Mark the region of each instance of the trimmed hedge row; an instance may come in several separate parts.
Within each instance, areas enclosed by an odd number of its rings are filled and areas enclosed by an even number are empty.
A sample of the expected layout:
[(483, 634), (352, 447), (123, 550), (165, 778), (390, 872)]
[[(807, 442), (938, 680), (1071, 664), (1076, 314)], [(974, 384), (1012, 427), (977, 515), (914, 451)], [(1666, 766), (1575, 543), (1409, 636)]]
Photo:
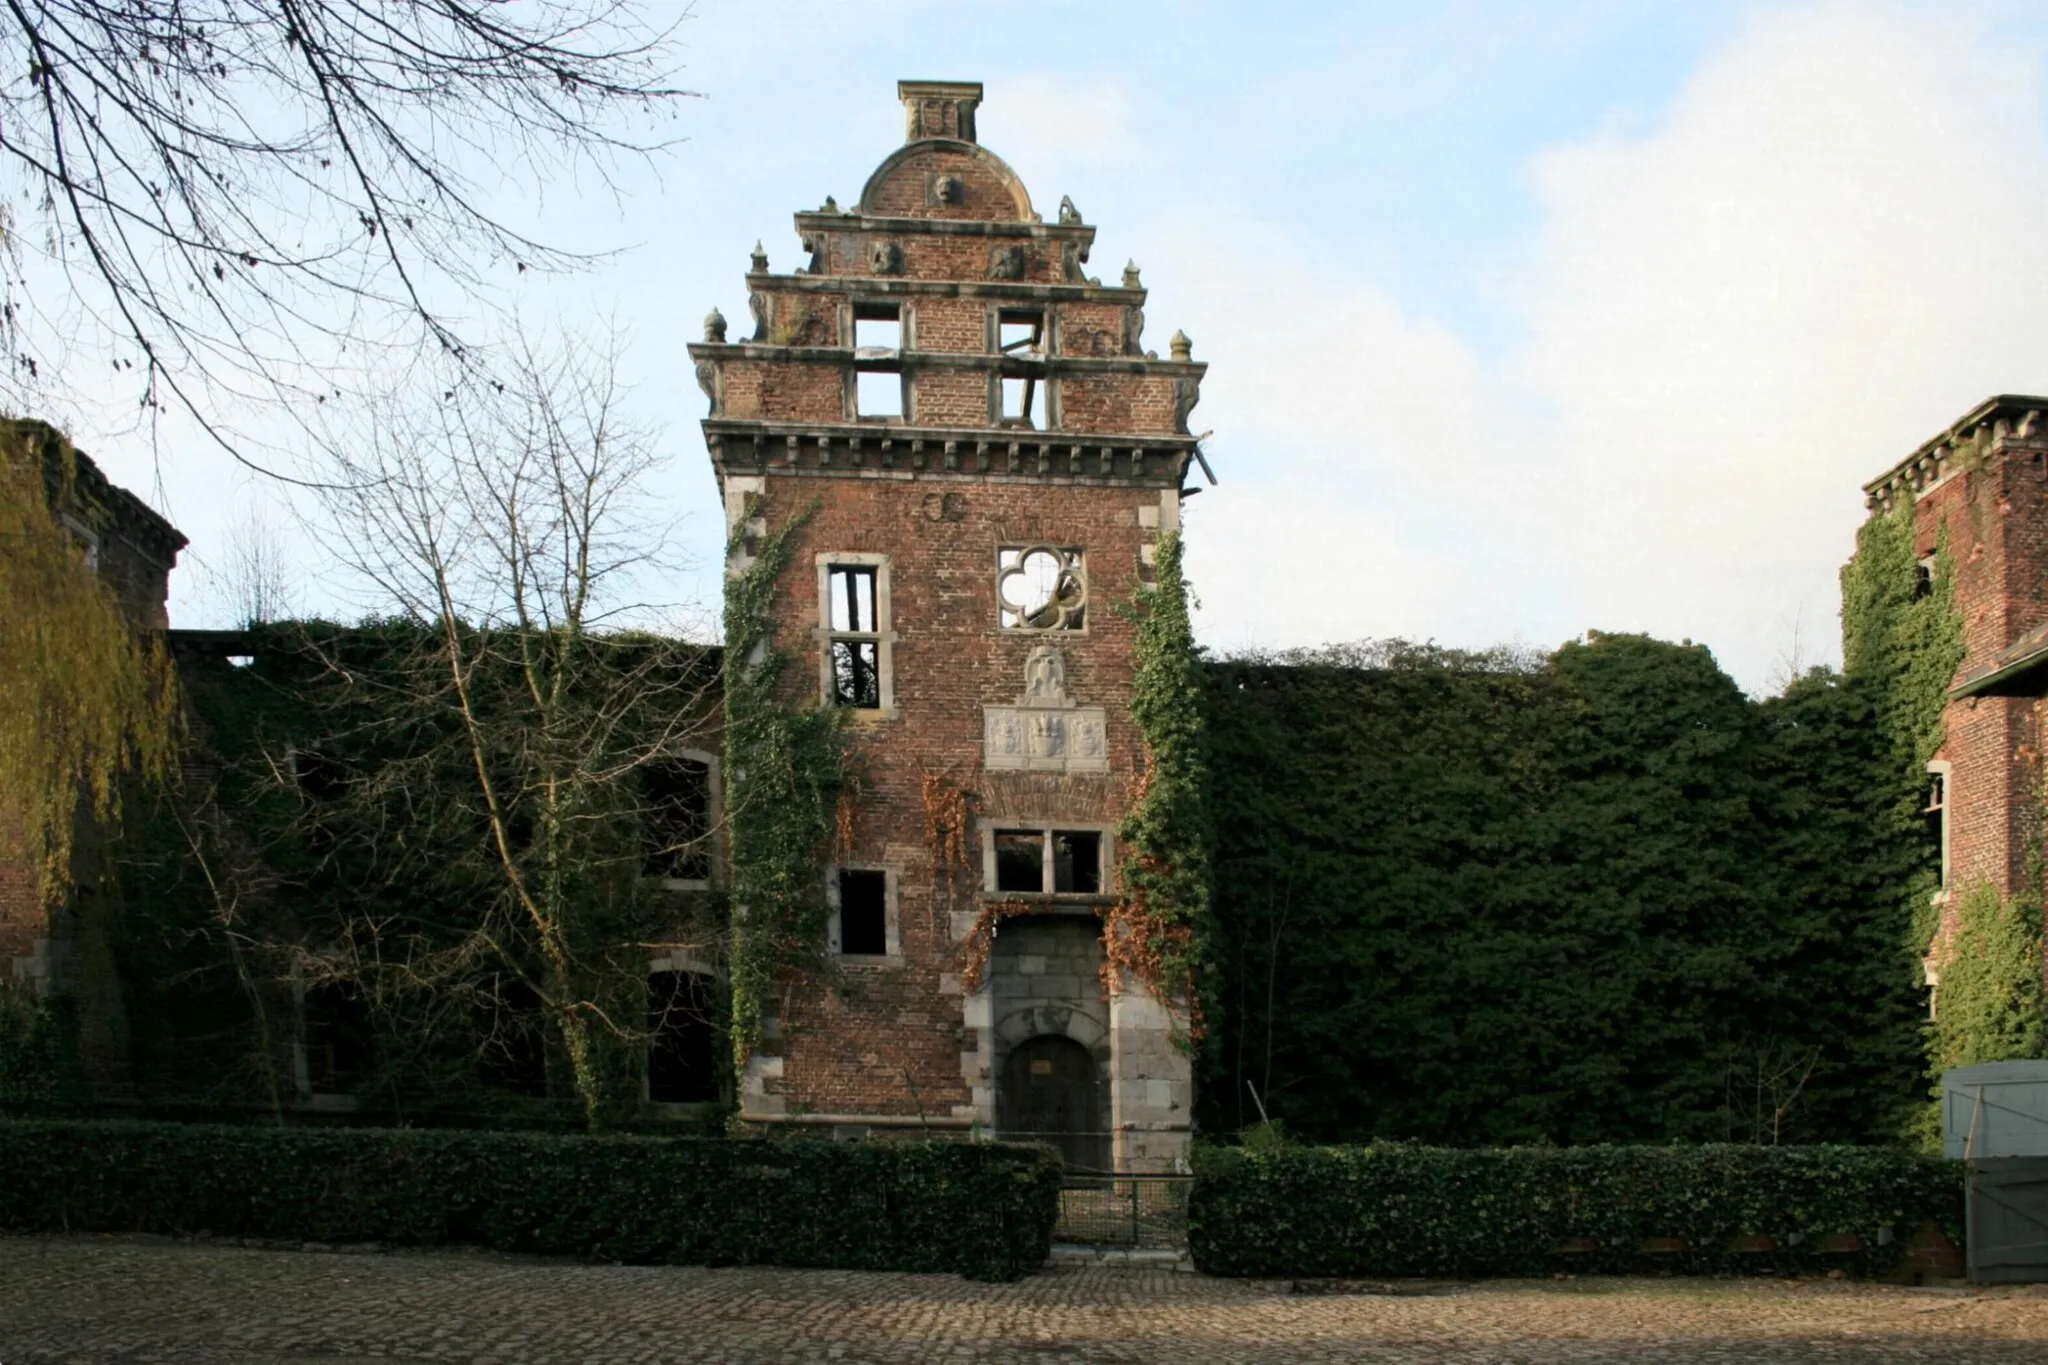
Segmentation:
[(1190, 1251), (1199, 1269), (1216, 1275), (1393, 1276), (1537, 1275), (1560, 1269), (1612, 1272), (1643, 1269), (1648, 1251), (1663, 1265), (1694, 1271), (1752, 1267), (1766, 1251), (1781, 1265), (1813, 1264), (1850, 1233), (1865, 1247), (1854, 1263), (1867, 1272), (1894, 1261), (1915, 1229), (1932, 1217), (1954, 1231), (1961, 1214), (1962, 1165), (1897, 1149), (1843, 1146), (1734, 1146), (1459, 1149), (1381, 1144), (1361, 1147), (1198, 1150), (1189, 1214)]
[(982, 1280), (1016, 1279), (1044, 1264), (1057, 1215), (1061, 1168), (1049, 1151), (990, 1143), (845, 1144), (394, 1129), (291, 1129), (151, 1123), (0, 1121), (0, 1228), (16, 1231), (125, 1231), (417, 1245), (470, 1244), (510, 1251), (579, 1255), (632, 1263), (746, 1264), (958, 1273)]

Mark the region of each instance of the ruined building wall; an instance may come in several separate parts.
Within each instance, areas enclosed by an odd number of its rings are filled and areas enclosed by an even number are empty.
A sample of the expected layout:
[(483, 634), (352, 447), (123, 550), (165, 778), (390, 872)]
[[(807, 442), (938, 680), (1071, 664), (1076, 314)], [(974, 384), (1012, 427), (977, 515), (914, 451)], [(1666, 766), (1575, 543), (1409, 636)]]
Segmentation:
[[(1121, 1158), (1184, 1148), (1190, 1099), (1187, 1061), (1169, 1042), (1176, 1018), (1135, 983), (1108, 1000), (1095, 973), (1052, 973), (1067, 1000), (1041, 998), (1044, 982), (1019, 984), (1047, 954), (1014, 951), (1019, 938), (1059, 940), (1067, 960), (1101, 955), (1099, 913), (1116, 895), (1114, 829), (1130, 804), (1144, 749), (1130, 718), (1135, 626), (1114, 608), (1138, 595), (1160, 534), (1178, 528), (1181, 483), (1194, 447), (1185, 425), (1203, 370), (1180, 337), (1165, 360), (1141, 350), (1145, 293), (1134, 267), (1113, 287), (1081, 274), (1094, 233), (1069, 203), (1047, 224), (1009, 168), (971, 139), (979, 86), (906, 83), (902, 89), (913, 138), (870, 177), (857, 206), (796, 215), (806, 268), (776, 275), (758, 248), (748, 275), (752, 336), (733, 340), (716, 314), (692, 354), (712, 411), (704, 426), (732, 528), (758, 536), (802, 516), (775, 634), (812, 696), (831, 697), (829, 578), (833, 564), (875, 571), (882, 672), (877, 706), (849, 708), (862, 803), (841, 867), (885, 872), (890, 925), (887, 955), (834, 957), (836, 981), (789, 992), (743, 1082), (743, 1118), (859, 1130), (875, 1126), (1002, 1127), (996, 1088), (1020, 1021), (1071, 1020), (1094, 1054)], [(992, 873), (996, 829), (1088, 832), (1101, 840), (1104, 879), (1092, 893), (997, 894)], [(1078, 556), (1085, 597), (1081, 629), (1007, 626), (997, 597), (1000, 556), (1036, 546)], [(925, 801), (932, 784), (973, 793), (972, 886), (949, 888), (935, 855)], [(969, 940), (1002, 905), (986, 976), (974, 982)], [(861, 333), (870, 318), (895, 324), (894, 345), (875, 347)], [(894, 391), (882, 412), (867, 412), (861, 378)], [(1031, 1001), (1000, 1027), (1000, 1001)]]

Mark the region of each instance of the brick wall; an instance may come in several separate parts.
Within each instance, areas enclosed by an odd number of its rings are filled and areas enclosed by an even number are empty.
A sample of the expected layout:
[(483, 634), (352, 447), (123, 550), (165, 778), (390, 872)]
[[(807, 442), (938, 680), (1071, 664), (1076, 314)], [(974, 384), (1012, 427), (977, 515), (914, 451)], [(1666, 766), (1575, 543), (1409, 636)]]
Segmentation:
[[(958, 481), (944, 520), (931, 517), (928, 481), (768, 477), (764, 506), (771, 525), (817, 499), (818, 509), (800, 536), (785, 594), (790, 612), (777, 641), (808, 665), (797, 671), (809, 684), (818, 674), (816, 559), (837, 551), (888, 554), (896, 715), (856, 714), (855, 746), (863, 778), (863, 805), (851, 861), (898, 869), (901, 965), (854, 968), (843, 993), (821, 988), (797, 993), (783, 1022), (784, 1077), (776, 1092), (788, 1106), (817, 1113), (914, 1115), (912, 1084), (928, 1111), (947, 1116), (970, 1101), (960, 1053), (974, 1049), (962, 1032), (959, 954), (952, 915), (976, 908), (935, 897), (922, 794), (925, 773), (946, 773), (979, 792), (984, 817), (1019, 824), (1113, 823), (1120, 817), (1142, 749), (1129, 717), (1132, 626), (1107, 608), (1138, 590), (1141, 548), (1157, 535), (1140, 521), (1140, 510), (1160, 507), (1157, 489), (1044, 486), (1026, 482)], [(1048, 635), (1001, 628), (994, 594), (998, 547), (1047, 539), (1085, 548), (1091, 607), (1086, 631), (1058, 633), (1073, 698), (1108, 710), (1111, 771), (1105, 775), (980, 772), (984, 703), (1013, 701), (1023, 688), (1025, 658)]]
[[(863, 799), (847, 863), (894, 872), (897, 956), (843, 961), (835, 983), (792, 986), (743, 1084), (743, 1115), (763, 1121), (989, 1123), (1005, 1050), (1042, 1022), (1082, 1020), (1098, 1061), (1105, 1112), (1135, 1136), (1118, 1138), (1118, 1155), (1169, 1165), (1187, 1141), (1188, 1064), (1168, 1039), (1176, 1016), (1135, 986), (1104, 998), (1097, 900), (1070, 900), (1012, 921), (981, 990), (966, 994), (961, 945), (994, 892), (940, 888), (926, 829), (925, 780), (936, 775), (974, 795), (982, 825), (1113, 829), (1128, 806), (1144, 753), (1130, 716), (1134, 629), (1113, 607), (1136, 596), (1160, 532), (1178, 525), (1179, 490), (1193, 442), (1176, 431), (1177, 401), (1198, 385), (1204, 368), (1183, 355), (1162, 361), (1131, 354), (1127, 335), (1147, 297), (1134, 278), (1106, 288), (1080, 273), (1095, 231), (1070, 212), (1045, 224), (1012, 171), (971, 141), (976, 86), (905, 84), (912, 142), (883, 160), (854, 210), (799, 213), (795, 222), (810, 263), (802, 273), (748, 275), (764, 341), (723, 342), (714, 334), (691, 351), (715, 404), (705, 430), (732, 517), (753, 497), (771, 525), (813, 505), (783, 591), (779, 643), (805, 663), (791, 675), (822, 693), (818, 563), (839, 554), (886, 556), (893, 708), (852, 714)], [(984, 766), (985, 708), (1018, 704), (1028, 655), (1047, 643), (1059, 648), (1072, 705), (1103, 711), (1108, 771), (1059, 760), (1039, 771)], [(998, 550), (1038, 544), (1083, 549), (1089, 602), (1085, 630), (1023, 631), (1003, 627), (997, 600)], [(903, 418), (851, 424), (831, 408), (856, 371), (851, 321), (857, 303), (901, 308), (911, 403)], [(998, 422), (999, 379), (1028, 374), (1057, 392), (1058, 429), (1089, 440), (1035, 440)], [(1043, 311), (1051, 354), (1000, 353), (995, 322), (1003, 309)], [(1079, 970), (1030, 974), (1021, 945), (1057, 937)], [(938, 183), (958, 178), (957, 203)], [(791, 321), (831, 316), (837, 327)]]

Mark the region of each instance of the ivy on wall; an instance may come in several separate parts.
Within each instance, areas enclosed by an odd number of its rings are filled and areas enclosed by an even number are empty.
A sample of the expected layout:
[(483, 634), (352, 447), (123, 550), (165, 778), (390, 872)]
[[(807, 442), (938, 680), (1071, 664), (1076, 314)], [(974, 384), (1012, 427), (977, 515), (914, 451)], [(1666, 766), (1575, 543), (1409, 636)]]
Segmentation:
[(73, 529), (58, 519), (61, 506), (77, 525), (96, 535), (111, 531), (110, 514), (79, 487), (79, 456), (65, 436), (40, 421), (0, 420), (0, 856), (35, 867), (43, 899), (54, 904), (70, 893), (74, 872), (73, 841), (82, 829), (81, 810), (111, 829), (136, 781), (159, 783), (171, 776), (181, 736), (176, 684), (162, 641), (137, 628), (103, 578), (93, 570)]
[(1222, 661), (1205, 668), (1224, 1029), (1203, 1079), (1201, 1118), (1210, 1130), (1242, 1128), (1266, 1111), (1309, 1140), (1401, 1139), (1453, 1143), (1887, 1138), (1918, 1088), (1917, 992), (1897, 899), (1871, 908), (1891, 863), (1862, 805), (1881, 749), (1863, 692), (1822, 674), (1763, 704), (1748, 700), (1701, 646), (1596, 634), (1545, 657), (1503, 651), (1475, 654), (1398, 643)]
[(1156, 542), (1155, 580), (1128, 610), (1135, 623), (1132, 717), (1145, 745), (1145, 762), (1134, 799), (1117, 832), (1124, 854), (1121, 898), (1108, 910), (1104, 937), (1108, 971), (1130, 970), (1164, 999), (1188, 1002), (1191, 1040), (1200, 1039), (1219, 1011), (1209, 966), (1214, 946), (1207, 795), (1208, 785), (1202, 672), (1192, 633), (1180, 534), (1171, 530)]
[[(1952, 561), (1944, 534), (1930, 574), (1921, 576), (1915, 551), (1911, 505), (1903, 502), (1860, 528), (1856, 554), (1842, 573), (1845, 671), (1872, 696), (1876, 724), (1886, 743), (1885, 760), (1871, 776), (1873, 818), (1897, 845), (1920, 853), (1896, 870), (1886, 891), (1905, 908), (1907, 953), (1916, 961), (1932, 953), (1938, 976), (1935, 1017), (1925, 1028), (1926, 1064), (1931, 1081), (1949, 1067), (2043, 1055), (2048, 1048), (2048, 1019), (2044, 1019), (2040, 892), (2042, 849), (2035, 847), (2029, 859), (2032, 888), (2005, 899), (1992, 886), (1953, 886), (1938, 899), (1937, 851), (1919, 828), (1927, 778), (1924, 768), (1942, 743), (1947, 692), (1965, 655), (1962, 622), (1955, 606)], [(1934, 1131), (1934, 1108), (1925, 1105), (1917, 1128), (1924, 1139)], [(1944, 903), (1953, 909), (1953, 934), (1940, 942)]]
[[(741, 1077), (758, 1042), (779, 976), (817, 964), (825, 942), (824, 870), (851, 782), (841, 710), (813, 701), (806, 704), (792, 698), (806, 691), (786, 680), (792, 657), (775, 642), (777, 603), (798, 537), (811, 514), (806, 510), (761, 539), (747, 568), (727, 578), (725, 613), (725, 768), (733, 924), (729, 969), (731, 1043), (736, 1071)], [(746, 525), (761, 512), (757, 502), (741, 520), (728, 556), (742, 551)]]
[(2042, 915), (2038, 901), (2031, 895), (2003, 898), (1992, 887), (1979, 886), (1964, 892), (1957, 903), (1955, 933), (1942, 959), (1937, 1013), (1929, 1028), (1930, 1064), (1935, 1075), (1949, 1068), (1994, 1061), (2041, 1057), (2048, 1048), (2048, 1020), (2044, 1020)]

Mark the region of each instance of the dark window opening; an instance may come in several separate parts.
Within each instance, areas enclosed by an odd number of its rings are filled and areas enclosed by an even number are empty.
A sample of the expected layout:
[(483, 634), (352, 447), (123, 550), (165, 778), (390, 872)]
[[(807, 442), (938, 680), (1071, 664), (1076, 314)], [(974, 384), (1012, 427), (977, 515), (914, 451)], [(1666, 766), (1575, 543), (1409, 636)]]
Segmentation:
[(1936, 565), (1936, 555), (1930, 554), (1920, 559), (1916, 564), (1913, 596), (1917, 600), (1932, 596), (1934, 588), (1934, 576)]
[(1060, 893), (1095, 895), (1101, 891), (1101, 835), (1095, 832), (1055, 831), (1053, 837), (1054, 891)]
[(484, 999), (479, 1010), (480, 1033), (479, 1068), (485, 1081), (515, 1092), (543, 1098), (547, 1095), (546, 1032), (541, 1002), (536, 992), (519, 979), (500, 975), (484, 983)]
[(839, 873), (839, 952), (848, 955), (887, 955), (886, 875), (880, 870), (843, 869)]
[(1947, 775), (1939, 770), (1929, 774), (1930, 784), (1928, 803), (1923, 812), (1928, 836), (1938, 862), (1938, 885), (1945, 888), (1948, 881), (1948, 869), (1946, 853), (1946, 832), (1948, 813)]
[(294, 778), (301, 792), (314, 802), (326, 803), (340, 799), (346, 792), (347, 778), (342, 767), (336, 760), (312, 750), (294, 750), (292, 754), (292, 769)]
[(642, 868), (646, 875), (707, 882), (711, 874), (710, 819), (711, 780), (709, 763), (682, 758), (652, 762), (642, 769), (642, 785), (646, 804), (648, 845)]
[(875, 710), (880, 707), (878, 653), (878, 645), (871, 641), (834, 640), (832, 644), (832, 662), (835, 704)]
[(372, 1047), (372, 1032), (368, 1010), (355, 986), (346, 982), (326, 982), (306, 989), (302, 1009), (308, 1084), (314, 1093), (346, 1093), (359, 1083), (368, 1069)]
[(1045, 835), (1038, 831), (999, 831), (995, 834), (996, 888), (999, 892), (1043, 893), (1044, 889), (1044, 857)]
[(700, 1103), (718, 1099), (717, 1034), (711, 977), (698, 972), (655, 972), (649, 975), (649, 1010), (648, 1099), (658, 1103)]
[(828, 569), (828, 617), (833, 637), (829, 643), (833, 703), (872, 710), (881, 706), (879, 639), (873, 638), (877, 633), (877, 568), (870, 566), (832, 566)]

